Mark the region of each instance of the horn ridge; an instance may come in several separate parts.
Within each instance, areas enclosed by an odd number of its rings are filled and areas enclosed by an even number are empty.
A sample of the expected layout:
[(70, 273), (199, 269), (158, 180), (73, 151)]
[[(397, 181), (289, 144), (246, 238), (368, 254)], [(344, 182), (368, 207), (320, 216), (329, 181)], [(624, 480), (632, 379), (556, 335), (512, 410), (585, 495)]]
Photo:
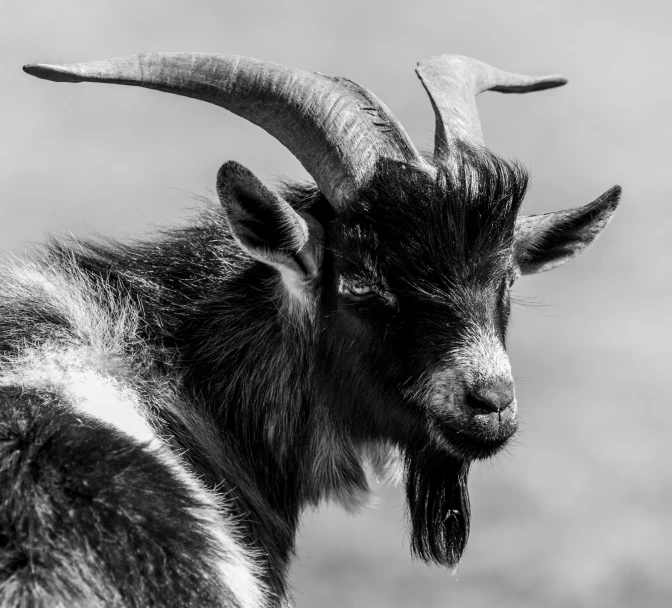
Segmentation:
[(279, 140), (302, 164), (334, 207), (346, 205), (369, 180), (379, 158), (384, 157), (420, 165), (424, 163), (402, 126), (386, 107), (373, 93), (346, 79), (329, 77), (318, 73), (242, 56), (199, 53), (150, 53), (86, 63), (62, 65), (40, 64), (25, 66), (23, 71), (40, 78), (63, 82), (103, 82), (143, 87), (194, 98), (220, 106), (261, 127)]

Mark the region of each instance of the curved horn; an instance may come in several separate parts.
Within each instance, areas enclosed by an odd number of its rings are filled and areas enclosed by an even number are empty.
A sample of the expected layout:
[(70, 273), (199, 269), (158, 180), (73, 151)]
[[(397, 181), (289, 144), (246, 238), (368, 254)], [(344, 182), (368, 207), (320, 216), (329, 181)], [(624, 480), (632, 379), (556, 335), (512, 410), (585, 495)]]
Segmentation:
[(419, 62), (416, 71), (431, 100), (436, 119), (434, 156), (436, 160), (443, 161), (450, 155), (451, 141), (459, 140), (483, 146), (483, 138), (475, 100), (476, 95), (487, 90), (491, 90), (506, 93), (524, 93), (552, 88), (564, 85), (567, 81), (564, 77), (556, 75), (535, 77), (508, 73), (471, 58), (457, 55), (442, 55), (431, 57)]
[(415, 164), (424, 163), (403, 128), (385, 105), (375, 95), (351, 81), (241, 56), (197, 53), (153, 53), (78, 64), (60, 65), (40, 64), (25, 66), (24, 71), (36, 77), (55, 81), (72, 82), (93, 81), (138, 86), (195, 98), (220, 106), (261, 127), (275, 137), (293, 153), (306, 169), (335, 208), (347, 204), (372, 175), (376, 161), (382, 157)]

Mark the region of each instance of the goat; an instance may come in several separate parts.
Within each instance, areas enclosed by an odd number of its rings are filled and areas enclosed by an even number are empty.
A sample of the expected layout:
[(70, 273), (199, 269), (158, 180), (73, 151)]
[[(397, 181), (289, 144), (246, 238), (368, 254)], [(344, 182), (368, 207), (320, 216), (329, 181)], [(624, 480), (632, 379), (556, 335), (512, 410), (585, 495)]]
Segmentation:
[(53, 81), (123, 83), (191, 97), (221, 106), (266, 129), (299, 159), (316, 184), (291, 184), (274, 193), (235, 161), (223, 164), (216, 178), (221, 207), (207, 207), (192, 227), (168, 230), (152, 240), (128, 243), (51, 240), (41, 258), (8, 263), (0, 278), (0, 606), (172, 607), (291, 606), (286, 576), (301, 510), (326, 498), (356, 508), (368, 491), (364, 464), (405, 486), (413, 552), (423, 560), (453, 567), (461, 557), (469, 531), (468, 473), (471, 461), (496, 454), (517, 430), (517, 406), (505, 341), (511, 287), (518, 277), (556, 267), (583, 251), (606, 225), (618, 205), (618, 186), (582, 208), (518, 218), (528, 179), (521, 166), (500, 159), (484, 147), (474, 97), (484, 90), (521, 93), (564, 85), (562, 77), (528, 77), (506, 73), (467, 57), (442, 55), (419, 62), (417, 71), (437, 115), (434, 156), (420, 155), (396, 118), (374, 94), (352, 81), (238, 56), (170, 53), (142, 55), (82, 64), (25, 66), (26, 73)]

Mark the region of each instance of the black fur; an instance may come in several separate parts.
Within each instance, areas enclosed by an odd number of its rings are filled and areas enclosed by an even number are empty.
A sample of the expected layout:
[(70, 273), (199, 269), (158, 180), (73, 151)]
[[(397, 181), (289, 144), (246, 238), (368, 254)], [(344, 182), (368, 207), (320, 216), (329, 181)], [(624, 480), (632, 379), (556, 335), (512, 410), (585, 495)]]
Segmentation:
[(468, 460), (458, 459), (439, 447), (428, 444), (406, 449), (406, 493), (408, 514), (412, 523), (411, 548), (417, 556), (426, 561), (456, 567), (467, 544), (470, 522), (470, 510), (467, 480), (470, 464)]
[[(465, 148), (453, 169), (439, 168), (436, 180), (413, 168), (392, 163), (379, 165), (376, 178), (351, 208), (336, 214), (314, 186), (287, 186), (285, 195), (295, 209), (313, 214), (325, 228), (325, 258), (317, 290), (317, 314), (295, 319), (282, 302), (282, 288), (277, 271), (247, 257), (234, 243), (220, 209), (209, 209), (193, 227), (169, 231), (149, 243), (50, 243), (48, 261), (65, 273), (85, 272), (94, 292), (126, 299), (141, 317), (140, 343), (127, 345), (129, 358), (140, 354), (152, 362), (143, 374), (170, 378), (185, 406), (216, 425), (219, 442), (206, 446), (180, 415), (160, 411), (162, 431), (206, 483), (231, 500), (244, 532), (244, 541), (263, 556), (267, 582), (278, 599), (287, 596), (287, 572), (301, 509), (328, 496), (347, 501), (368, 488), (362, 462), (364, 449), (383, 451), (392, 445), (403, 453), (413, 551), (424, 560), (455, 566), (461, 555), (468, 535), (469, 505), (466, 482), (470, 459), (485, 455), (481, 445), (452, 446), (439, 426), (423, 408), (416, 389), (421, 375), (460, 339), (467, 319), (493, 319), (503, 339), (508, 315), (508, 275), (515, 218), (527, 184), (525, 173), (484, 151)], [(168, 572), (199, 587), (205, 598), (215, 596), (200, 572), (208, 547), (193, 526), (176, 518), (190, 497), (144, 453), (90, 420), (83, 424), (68, 413), (46, 415), (34, 396), (5, 395), (3, 451), (0, 463), (13, 490), (0, 516), (13, 532), (5, 538), (12, 572), (22, 573), (30, 549), (20, 526), (32, 526), (18, 510), (36, 502), (27, 492), (51, 494), (58, 525), (44, 526), (43, 536), (67, 525), (75, 535), (91, 529), (91, 537), (43, 538), (40, 559), (51, 560), (50, 553), (85, 542), (101, 558), (110, 585), (136, 597), (136, 606), (152, 594), (143, 585), (170, 585)], [(9, 315), (0, 308), (0, 344), (8, 354), (23, 339), (39, 340), (62, 328), (68, 321), (27, 301), (18, 301)], [(335, 294), (339, 275), (371, 275), (398, 295), (397, 309), (375, 300), (345, 302)], [(147, 508), (163, 514), (158, 522), (114, 480), (120, 470), (136, 492), (148, 491)], [(100, 495), (105, 510), (97, 513), (77, 507), (77, 521), (68, 521), (68, 502), (79, 502), (83, 492), (89, 501)], [(27, 463), (32, 457), (46, 459), (37, 478), (27, 477)], [(187, 606), (193, 600), (184, 584), (174, 590), (176, 605)], [(138, 543), (148, 550), (148, 564), (120, 558), (138, 551)], [(165, 561), (155, 564), (150, 539), (161, 538)], [(158, 526), (138, 538), (134, 525), (139, 517)], [(65, 493), (49, 479), (62, 479), (74, 488)], [(103, 537), (120, 541), (117, 547), (104, 545)], [(135, 577), (126, 585), (116, 586), (121, 576)]]
[[(521, 167), (503, 162), (489, 153), (462, 146), (462, 155), (453, 168), (439, 167), (436, 180), (415, 169), (395, 163), (380, 166), (377, 177), (332, 232), (336, 270), (357, 275), (370, 273), (360, 261), (374, 252), (377, 273), (399, 296), (400, 311), (386, 318), (378, 305), (371, 309), (372, 332), (349, 316), (344, 324), (325, 333), (331, 338), (345, 335), (357, 340), (356, 353), (337, 340), (339, 355), (329, 359), (324, 374), (349, 359), (356, 362), (355, 376), (340, 384), (339, 399), (348, 403), (351, 392), (353, 407), (343, 414), (344, 424), (354, 420), (363, 427), (363, 400), (372, 420), (368, 424), (397, 443), (405, 454), (406, 490), (412, 534), (412, 550), (422, 559), (455, 567), (466, 544), (469, 528), (469, 502), (466, 483), (470, 459), (489, 456), (502, 446), (473, 446), (465, 438), (433, 425), (390, 406), (399, 399), (399, 388), (415, 385), (414, 370), (430, 369), (460, 338), (469, 321), (483, 322), (494, 315), (494, 323), (504, 343), (509, 311), (508, 281), (513, 270), (511, 256), (515, 221), (527, 187), (527, 175)], [(393, 394), (367, 385), (378, 377), (385, 377), (385, 385), (396, 388)], [(363, 351), (386, 353), (377, 367), (369, 365), (374, 356), (361, 356)], [(335, 384), (326, 393), (337, 394)], [(366, 310), (358, 310), (359, 317), (368, 315)], [(370, 336), (370, 343), (362, 339), (362, 333)]]

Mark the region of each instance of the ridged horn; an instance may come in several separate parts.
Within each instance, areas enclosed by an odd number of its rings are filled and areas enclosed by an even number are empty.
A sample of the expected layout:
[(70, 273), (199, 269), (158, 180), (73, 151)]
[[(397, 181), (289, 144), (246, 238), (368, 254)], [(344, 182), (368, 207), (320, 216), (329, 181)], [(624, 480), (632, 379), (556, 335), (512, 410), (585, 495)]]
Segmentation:
[(434, 110), (436, 119), (434, 156), (437, 161), (444, 161), (451, 155), (451, 142), (458, 140), (471, 144), (483, 145), (483, 137), (475, 99), (480, 92), (490, 90), (506, 93), (523, 93), (543, 90), (564, 85), (568, 81), (560, 75), (540, 76), (526, 76), (505, 72), (475, 59), (457, 55), (441, 55), (431, 57), (418, 63), (416, 72), (429, 96)]
[(198, 53), (153, 53), (86, 63), (61, 65), (41, 64), (24, 66), (26, 73), (43, 79), (66, 82), (101, 82), (144, 87), (202, 100), (222, 107), (265, 129), (291, 151), (306, 169), (333, 206), (339, 208), (352, 200), (372, 175), (377, 160), (382, 157), (413, 164), (424, 165), (423, 161), (403, 128), (386, 106), (373, 93), (348, 80), (241, 56)]

